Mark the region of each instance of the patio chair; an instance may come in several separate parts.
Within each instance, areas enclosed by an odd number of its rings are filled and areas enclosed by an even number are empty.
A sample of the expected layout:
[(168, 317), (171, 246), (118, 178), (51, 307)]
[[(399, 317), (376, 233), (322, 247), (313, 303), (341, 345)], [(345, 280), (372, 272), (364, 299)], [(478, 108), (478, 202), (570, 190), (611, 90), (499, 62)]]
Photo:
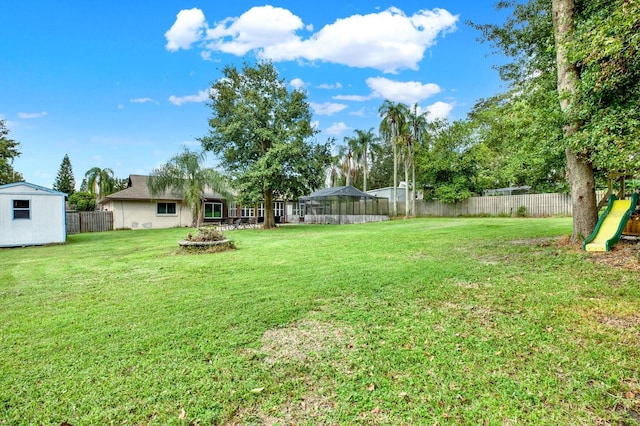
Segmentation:
[(233, 225), (233, 218), (228, 218), (224, 221), (221, 221), (218, 225), (219, 232), (220, 231), (230, 230)]

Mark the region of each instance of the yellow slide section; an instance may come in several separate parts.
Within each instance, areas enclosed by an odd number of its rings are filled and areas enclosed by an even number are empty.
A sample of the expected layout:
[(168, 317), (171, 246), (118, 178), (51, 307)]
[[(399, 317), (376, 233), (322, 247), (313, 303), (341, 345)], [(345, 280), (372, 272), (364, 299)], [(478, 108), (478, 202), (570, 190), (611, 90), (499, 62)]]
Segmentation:
[(625, 226), (631, 215), (635, 209), (637, 202), (637, 194), (633, 194), (630, 200), (616, 200), (614, 196), (611, 196), (607, 209), (599, 219), (595, 229), (591, 236), (584, 241), (584, 248), (587, 251), (609, 251), (610, 247), (618, 241)]

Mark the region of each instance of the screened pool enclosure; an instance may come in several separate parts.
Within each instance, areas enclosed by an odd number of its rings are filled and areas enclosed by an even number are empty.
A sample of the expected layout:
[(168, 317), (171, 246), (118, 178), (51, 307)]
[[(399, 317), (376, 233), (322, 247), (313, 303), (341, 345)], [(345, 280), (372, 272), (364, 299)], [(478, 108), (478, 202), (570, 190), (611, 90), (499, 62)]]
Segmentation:
[(300, 202), (304, 216), (304, 222), (309, 223), (344, 224), (384, 221), (389, 219), (389, 203), (387, 198), (380, 198), (363, 192), (351, 186), (343, 186), (323, 189), (315, 192), (305, 197), (300, 197)]

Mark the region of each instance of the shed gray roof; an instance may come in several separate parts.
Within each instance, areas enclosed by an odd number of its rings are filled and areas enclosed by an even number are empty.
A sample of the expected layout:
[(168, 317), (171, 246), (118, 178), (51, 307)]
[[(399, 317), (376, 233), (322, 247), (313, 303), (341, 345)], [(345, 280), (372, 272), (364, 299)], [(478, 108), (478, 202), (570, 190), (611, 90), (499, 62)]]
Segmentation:
[(0, 185), (0, 192), (7, 193), (13, 193), (19, 191), (24, 191), (23, 187), (29, 188), (29, 190), (41, 193), (50, 195), (63, 196), (67, 197), (67, 194), (62, 192), (40, 186), (38, 185), (23, 181), (11, 183), (8, 184)]
[(344, 186), (327, 188), (316, 191), (309, 195), (301, 198), (302, 199), (306, 199), (326, 197), (333, 196), (349, 196), (354, 197), (375, 198), (374, 196), (361, 191), (354, 187), (349, 185), (350, 186)]

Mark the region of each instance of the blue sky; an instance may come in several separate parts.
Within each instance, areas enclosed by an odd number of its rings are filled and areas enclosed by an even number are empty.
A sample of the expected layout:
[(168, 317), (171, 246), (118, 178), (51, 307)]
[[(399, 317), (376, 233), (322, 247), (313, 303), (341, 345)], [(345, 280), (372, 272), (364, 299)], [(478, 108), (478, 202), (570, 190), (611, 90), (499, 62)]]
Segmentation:
[(322, 2), (270, 1), (158, 0), (151, 2), (117, 0), (108, 2), (79, 1), (22, 0), (1, 2), (0, 19), (0, 118), (5, 119), (12, 139), (19, 141), (22, 153), (13, 166), (30, 182), (51, 188), (65, 153), (69, 155), (78, 187), (86, 171), (93, 167), (111, 168), (120, 179), (132, 174), (147, 174), (183, 148), (200, 149), (195, 139), (207, 133), (207, 120), (211, 112), (204, 102), (209, 88), (227, 64), (241, 65), (243, 60), (271, 59), (289, 86), (306, 89), (321, 143), (333, 136), (340, 142), (356, 129), (379, 128), (377, 110), (384, 99), (418, 105), (432, 117), (464, 118), (477, 99), (503, 91), (495, 66), (501, 59), (490, 54), (490, 47), (477, 42), (479, 34), (464, 22), (497, 23), (503, 18), (493, 7), (496, 0), (445, 0), (357, 2), (328, 0)]

